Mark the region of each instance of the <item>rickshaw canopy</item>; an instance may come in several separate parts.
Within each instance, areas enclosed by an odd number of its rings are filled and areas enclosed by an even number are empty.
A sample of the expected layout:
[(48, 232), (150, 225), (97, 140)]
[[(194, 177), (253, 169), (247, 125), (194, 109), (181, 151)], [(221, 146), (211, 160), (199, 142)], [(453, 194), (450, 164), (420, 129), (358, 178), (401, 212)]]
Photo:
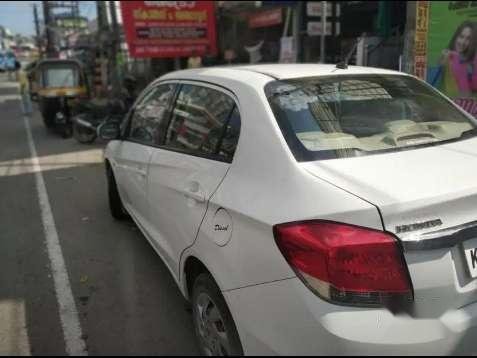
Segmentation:
[(80, 61), (75, 60), (48, 59), (39, 61), (35, 68), (36, 75), (35, 77), (38, 95), (41, 97), (70, 97), (87, 96), (87, 85), (83, 66)]

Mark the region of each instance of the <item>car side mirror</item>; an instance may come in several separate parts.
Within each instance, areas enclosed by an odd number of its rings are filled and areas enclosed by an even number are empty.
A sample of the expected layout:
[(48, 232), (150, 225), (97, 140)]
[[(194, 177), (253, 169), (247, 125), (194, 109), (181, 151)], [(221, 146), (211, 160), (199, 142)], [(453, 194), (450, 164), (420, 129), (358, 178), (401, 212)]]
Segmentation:
[(120, 137), (121, 131), (120, 124), (116, 122), (108, 122), (101, 124), (97, 129), (97, 133), (100, 138), (104, 140), (112, 140), (119, 139)]

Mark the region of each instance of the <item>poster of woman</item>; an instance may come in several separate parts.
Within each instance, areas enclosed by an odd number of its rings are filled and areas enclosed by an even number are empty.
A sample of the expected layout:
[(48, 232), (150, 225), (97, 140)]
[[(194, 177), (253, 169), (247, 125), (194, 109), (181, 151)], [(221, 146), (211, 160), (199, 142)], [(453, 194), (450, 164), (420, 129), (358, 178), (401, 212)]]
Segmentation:
[(430, 4), (428, 43), (428, 58), (427, 81), (456, 102), (467, 111), (477, 117), (477, 18), (474, 17), (477, 9), (472, 6), (472, 2), (468, 2), (468, 8), (456, 8), (454, 2), (448, 1), (437, 2), (433, 1)]
[(467, 97), (472, 96), (472, 93), (477, 91), (477, 57), (476, 59), (477, 42), (476, 23), (469, 21), (465, 21), (456, 30), (447, 48), (443, 50), (439, 62), (439, 67), (437, 72), (431, 82), (431, 84), (452, 97)]

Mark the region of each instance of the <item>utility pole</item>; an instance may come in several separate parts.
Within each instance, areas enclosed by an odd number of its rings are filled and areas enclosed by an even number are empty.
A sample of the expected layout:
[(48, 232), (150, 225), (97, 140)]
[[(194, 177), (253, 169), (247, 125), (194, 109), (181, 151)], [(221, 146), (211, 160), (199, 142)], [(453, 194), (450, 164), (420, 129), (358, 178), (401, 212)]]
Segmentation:
[(115, 1), (109, 1), (109, 8), (111, 17), (112, 27), (112, 41), (111, 48), (112, 54), (111, 58), (112, 72), (112, 82), (113, 88), (117, 90), (120, 88), (119, 71), (117, 58), (118, 54), (118, 50), (120, 47), (119, 28), (117, 18), (116, 5)]
[(302, 62), (303, 58), (302, 49), (302, 39), (301, 32), (304, 20), (303, 11), (305, 4), (301, 1), (297, 1), (293, 11), (294, 15), (293, 16), (293, 32), (295, 51), (295, 62)]
[(97, 17), (98, 33), (102, 33), (104, 30), (107, 24), (106, 11), (105, 2), (103, 1), (96, 1), (97, 15)]
[(51, 16), (50, 7), (49, 1), (42, 1), (44, 17), (45, 30), (47, 43), (46, 46), (46, 53), (47, 57), (55, 57), (56, 53), (55, 47), (54, 44), (53, 32), (51, 29), (52, 24), (51, 20)]
[(81, 28), (80, 23), (80, 14), (79, 5), (79, 1), (78, 1), (73, 2), (73, 3), (71, 11), (74, 19), (75, 19), (74, 26), (76, 32), (78, 32), (80, 29)]
[(36, 41), (39, 53), (39, 57), (41, 58), (43, 57), (42, 50), (42, 43), (40, 33), (40, 26), (39, 21), (37, 4), (33, 4), (33, 9), (35, 26), (36, 34)]
[[(65, 55), (69, 55), (69, 50), (72, 50), (71, 44), (68, 40), (70, 39), (69, 36), (74, 35), (78, 36), (81, 28), (81, 20), (79, 8), (79, 1), (49, 1), (48, 5), (50, 13), (50, 21), (52, 28), (50, 28), (57, 36), (57, 43), (61, 45), (62, 50), (68, 50)], [(60, 12), (56, 11), (55, 13), (52, 12), (56, 10), (60, 10)], [(63, 20), (67, 18), (67, 21)]]
[(107, 23), (106, 5), (105, 1), (96, 1), (97, 17), (97, 38), (98, 50), (95, 59), (96, 64), (95, 71), (95, 83), (96, 95), (98, 95), (106, 89), (107, 85), (107, 68), (105, 59), (107, 55), (104, 50), (106, 41), (108, 24)]
[(320, 41), (320, 62), (325, 64), (326, 60), (326, 39), (327, 17), (327, 1), (322, 1), (321, 4), (321, 19), (322, 31)]

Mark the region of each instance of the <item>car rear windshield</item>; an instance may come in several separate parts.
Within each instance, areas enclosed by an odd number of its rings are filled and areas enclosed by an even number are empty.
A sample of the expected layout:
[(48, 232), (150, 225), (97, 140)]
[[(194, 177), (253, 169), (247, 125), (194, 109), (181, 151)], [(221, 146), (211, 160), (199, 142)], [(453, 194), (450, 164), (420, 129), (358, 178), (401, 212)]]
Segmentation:
[(268, 83), (265, 91), (272, 109), (286, 140), (298, 161), (305, 161), (360, 156), (389, 151), (395, 151), (438, 144), (477, 135), (476, 125), (472, 119), (461, 112), (449, 101), (429, 86), (409, 76), (395, 75), (341, 75), (325, 77), (313, 77), (289, 80), (280, 80)]

